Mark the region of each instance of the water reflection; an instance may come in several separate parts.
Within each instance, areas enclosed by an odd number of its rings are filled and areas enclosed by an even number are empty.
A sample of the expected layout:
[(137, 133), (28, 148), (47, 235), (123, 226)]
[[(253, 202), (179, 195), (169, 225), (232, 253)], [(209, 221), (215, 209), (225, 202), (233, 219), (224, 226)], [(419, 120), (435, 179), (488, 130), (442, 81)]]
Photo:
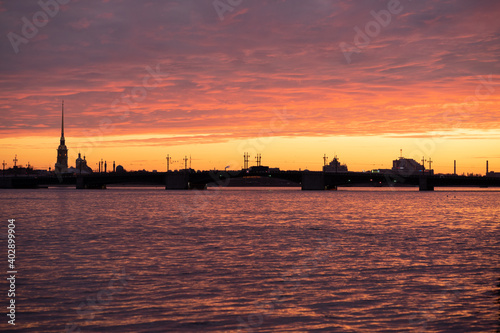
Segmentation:
[[(24, 305), (18, 320), (24, 328), (39, 332), (64, 331), (70, 323), (83, 331), (108, 332), (225, 331), (301, 331), (324, 330), (335, 332), (436, 331), (491, 331), (498, 327), (498, 294), (492, 297), (492, 290), (498, 291), (498, 273), (500, 192), (449, 192), (421, 193), (414, 191), (363, 190), (327, 192), (305, 192), (293, 190), (224, 190), (205, 195), (203, 209), (192, 203), (200, 202), (195, 191), (170, 192), (157, 189), (115, 189), (103, 191), (50, 190), (0, 191), (0, 199), (6, 215), (17, 217), (21, 226), (22, 274), (19, 301)], [(122, 269), (132, 277), (126, 285), (110, 284)]]

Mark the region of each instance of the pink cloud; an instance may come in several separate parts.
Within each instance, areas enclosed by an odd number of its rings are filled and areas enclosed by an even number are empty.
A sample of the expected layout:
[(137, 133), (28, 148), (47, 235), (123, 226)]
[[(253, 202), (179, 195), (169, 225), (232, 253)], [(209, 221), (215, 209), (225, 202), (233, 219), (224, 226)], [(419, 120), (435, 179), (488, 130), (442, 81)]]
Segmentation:
[(91, 22), (86, 18), (85, 17), (75, 22), (73, 22), (69, 23), (70, 26), (78, 30), (81, 30), (86, 29), (90, 26)]
[[(474, 107), (468, 107), (466, 118), (460, 120), (459, 126), (466, 128), (496, 129), (500, 121), (498, 110), (500, 83), (498, 55), (500, 51), (499, 22), (495, 16), (500, 8), (496, 1), (485, 1), (480, 4), (459, 0), (443, 2), (425, 1), (410, 4), (359, 53), (354, 54), (352, 63), (348, 64), (339, 47), (340, 42), (353, 42), (356, 26), (362, 27), (373, 18), (369, 12), (384, 9), (386, 1), (309, 1), (272, 1), (244, 2), (221, 22), (211, 2), (167, 2), (162, 5), (150, 1), (139, 7), (128, 1), (108, 1), (92, 6), (85, 2), (72, 2), (52, 20), (15, 55), (6, 38), (0, 50), (2, 58), (0, 84), (0, 134), (7, 136), (21, 133), (48, 133), (46, 126), (57, 133), (60, 99), (66, 99), (69, 129), (78, 134), (90, 128), (99, 128), (101, 120), (108, 119), (113, 123), (113, 130), (104, 134), (153, 133), (212, 133), (218, 141), (221, 133), (232, 133), (232, 138), (257, 136), (276, 116), (273, 110), (287, 108), (290, 118), (277, 135), (373, 135), (450, 129), (450, 122), (443, 121), (446, 111), (467, 107), (465, 102), (468, 97), (474, 98), (481, 78), (492, 74), (492, 85)], [(1, 14), (1, 31), (21, 31), (21, 17), (30, 15), (39, 8), (13, 2), (2, 4), (8, 10)], [(159, 84), (134, 100), (132, 91), (141, 92), (147, 66), (155, 67), (158, 63), (165, 75)]]

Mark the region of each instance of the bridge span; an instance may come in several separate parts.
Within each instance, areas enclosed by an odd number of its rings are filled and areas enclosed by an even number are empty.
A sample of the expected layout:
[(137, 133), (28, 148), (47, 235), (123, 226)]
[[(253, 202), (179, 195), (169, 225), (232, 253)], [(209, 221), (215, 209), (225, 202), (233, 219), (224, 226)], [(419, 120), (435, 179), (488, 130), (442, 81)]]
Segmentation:
[(212, 170), (208, 171), (198, 171), (180, 170), (182, 171), (158, 172), (99, 173), (84, 175), (73, 175), (34, 177), (8, 177), (0, 178), (0, 188), (33, 188), (62, 185), (69, 186), (74, 186), (78, 189), (102, 189), (109, 185), (151, 185), (164, 186), (168, 190), (205, 189), (209, 186), (227, 186), (231, 178), (260, 177), (266, 177), (285, 180), (296, 184), (304, 190), (332, 190), (344, 186), (418, 186), (420, 191), (432, 191), (436, 187), (500, 187), (500, 177), (441, 175), (423, 174), (381, 173), (355, 172), (292, 171), (253, 171), (249, 170), (227, 171)]

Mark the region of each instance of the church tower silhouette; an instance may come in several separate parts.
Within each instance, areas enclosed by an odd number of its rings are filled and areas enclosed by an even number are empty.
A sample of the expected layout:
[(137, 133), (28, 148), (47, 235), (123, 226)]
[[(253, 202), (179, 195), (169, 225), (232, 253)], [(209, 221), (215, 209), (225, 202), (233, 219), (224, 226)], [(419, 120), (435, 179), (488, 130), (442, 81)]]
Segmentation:
[(57, 150), (57, 161), (55, 165), (55, 172), (58, 173), (62, 173), (67, 171), (68, 167), (68, 150), (65, 144), (64, 129), (64, 101), (62, 101), (62, 114), (61, 133), (60, 144)]

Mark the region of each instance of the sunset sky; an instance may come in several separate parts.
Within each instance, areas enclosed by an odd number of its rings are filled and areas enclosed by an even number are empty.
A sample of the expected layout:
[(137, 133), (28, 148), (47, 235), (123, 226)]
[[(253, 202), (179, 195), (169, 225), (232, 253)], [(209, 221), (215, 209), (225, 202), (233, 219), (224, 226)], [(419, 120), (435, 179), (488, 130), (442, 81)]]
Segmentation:
[(122, 0), (94, 1), (42, 0), (43, 6), (36, 1), (0, 1), (0, 101), (0, 159), (12, 166), (15, 153), (23, 166), (29, 163), (37, 168), (54, 168), (60, 133), (61, 101), (65, 102), (65, 134), (70, 166), (74, 166), (79, 151), (86, 156), (90, 167), (96, 169), (98, 160), (116, 161), (128, 170), (143, 169), (165, 171), (167, 153), (174, 158), (174, 169), (183, 166), (182, 157), (191, 155), (193, 169), (237, 169), (243, 167), (243, 152), (250, 152), (252, 163), (257, 153), (262, 153), (262, 164), (283, 169), (321, 169), (325, 153), (330, 159), (335, 155), (353, 171), (392, 167), (392, 161), (401, 154), (418, 160), (432, 158), (436, 172), (453, 173), (453, 159), (457, 160), (458, 172), (485, 173), (485, 161), (489, 160), (490, 170), (500, 171), (500, 1), (496, 0), (383, 0), (336, 1), (332, 0), (215, 0), (141, 1)]

